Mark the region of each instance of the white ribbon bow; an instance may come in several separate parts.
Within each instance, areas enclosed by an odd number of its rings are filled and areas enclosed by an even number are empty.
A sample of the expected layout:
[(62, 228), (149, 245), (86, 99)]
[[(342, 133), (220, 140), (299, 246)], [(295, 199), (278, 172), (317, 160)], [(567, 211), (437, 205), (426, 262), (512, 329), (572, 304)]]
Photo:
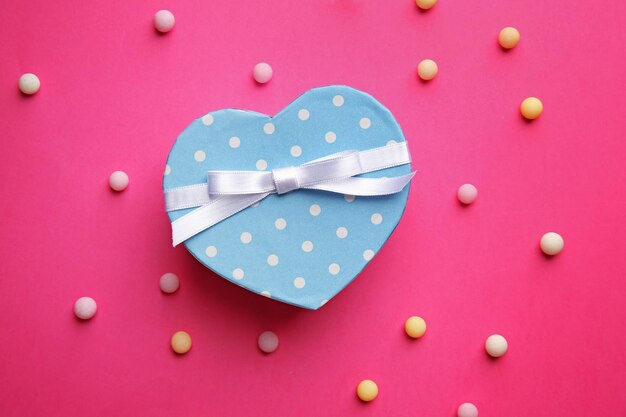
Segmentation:
[(209, 171), (206, 183), (173, 188), (164, 190), (166, 212), (195, 207), (198, 208), (172, 222), (173, 247), (259, 201), (273, 193), (282, 194), (299, 189), (311, 189), (358, 196), (378, 196), (399, 193), (409, 182), (416, 172), (392, 178), (355, 178), (354, 176), (410, 163), (410, 155), (405, 142), (362, 151), (347, 151), (334, 154), (297, 166), (278, 168), (271, 171)]

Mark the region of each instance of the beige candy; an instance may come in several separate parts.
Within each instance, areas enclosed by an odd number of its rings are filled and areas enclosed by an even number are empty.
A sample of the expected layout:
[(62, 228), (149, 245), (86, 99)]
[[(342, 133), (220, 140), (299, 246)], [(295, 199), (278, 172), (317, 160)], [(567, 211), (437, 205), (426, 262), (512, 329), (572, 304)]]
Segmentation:
[(192, 345), (192, 341), (190, 336), (187, 332), (183, 331), (178, 331), (172, 336), (171, 341), (171, 346), (174, 351), (179, 354), (185, 354), (190, 350)]

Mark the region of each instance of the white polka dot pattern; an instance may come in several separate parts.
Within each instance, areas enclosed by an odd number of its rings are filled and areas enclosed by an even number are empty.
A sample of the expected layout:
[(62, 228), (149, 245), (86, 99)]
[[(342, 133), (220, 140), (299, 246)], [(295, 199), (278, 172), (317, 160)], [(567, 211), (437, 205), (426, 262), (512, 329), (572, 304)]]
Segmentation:
[(273, 123), (269, 122), (264, 125), (263, 130), (265, 134), (270, 135), (274, 133), (275, 131), (275, 126)]
[(309, 119), (310, 118), (310, 114), (309, 110), (305, 109), (301, 109), (298, 113), (298, 118), (303, 121), (305, 121)]
[(290, 153), (293, 157), (300, 157), (302, 154), (302, 150), (300, 146), (296, 145), (295, 145), (291, 148)]
[(194, 157), (195, 161), (199, 162), (203, 162), (206, 158), (206, 154), (204, 151), (200, 150), (199, 150), (194, 153)]

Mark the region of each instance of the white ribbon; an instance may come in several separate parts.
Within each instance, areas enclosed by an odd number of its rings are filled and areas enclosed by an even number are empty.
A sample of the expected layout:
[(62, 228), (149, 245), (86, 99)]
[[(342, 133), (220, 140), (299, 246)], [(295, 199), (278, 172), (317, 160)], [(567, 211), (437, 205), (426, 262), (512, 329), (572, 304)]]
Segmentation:
[(164, 190), (166, 212), (195, 207), (198, 208), (172, 222), (173, 247), (225, 219), (243, 210), (273, 193), (282, 194), (299, 189), (311, 189), (358, 196), (378, 196), (399, 193), (408, 183), (416, 172), (392, 178), (355, 178), (354, 176), (410, 163), (410, 156), (405, 142), (362, 151), (347, 151), (334, 154), (297, 166), (278, 168), (271, 171), (209, 171), (206, 183), (180, 187)]

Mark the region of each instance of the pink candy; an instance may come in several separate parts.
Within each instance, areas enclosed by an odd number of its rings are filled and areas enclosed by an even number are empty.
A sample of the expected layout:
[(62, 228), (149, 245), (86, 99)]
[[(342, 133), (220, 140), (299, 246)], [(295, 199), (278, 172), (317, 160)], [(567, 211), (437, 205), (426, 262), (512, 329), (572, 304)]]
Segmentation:
[(109, 184), (112, 189), (116, 191), (122, 191), (128, 187), (129, 181), (129, 177), (125, 172), (121, 171), (115, 171), (110, 175), (109, 180)]
[(259, 335), (258, 342), (259, 349), (265, 353), (272, 353), (278, 348), (279, 342), (278, 336), (274, 332), (270, 331), (265, 331)]
[(179, 280), (178, 276), (172, 273), (166, 273), (160, 277), (160, 288), (163, 292), (168, 294), (173, 293), (177, 291), (179, 287)]
[(475, 186), (471, 184), (464, 184), (459, 187), (457, 194), (458, 200), (464, 204), (470, 204), (474, 202), (477, 197), (478, 192)]
[(256, 82), (263, 84), (268, 82), (272, 79), (273, 71), (269, 64), (263, 62), (255, 65), (253, 72), (253, 76)]
[(157, 30), (162, 33), (166, 33), (172, 30), (175, 24), (175, 18), (173, 14), (168, 10), (159, 10), (154, 16), (154, 25)]
[(80, 297), (75, 303), (74, 308), (74, 312), (77, 317), (83, 320), (87, 320), (92, 318), (95, 314), (97, 310), (97, 305), (94, 299), (90, 297)]
[(464, 403), (459, 406), (459, 407), (457, 411), (457, 416), (460, 417), (478, 417), (478, 410), (476, 406), (474, 404), (470, 403)]

